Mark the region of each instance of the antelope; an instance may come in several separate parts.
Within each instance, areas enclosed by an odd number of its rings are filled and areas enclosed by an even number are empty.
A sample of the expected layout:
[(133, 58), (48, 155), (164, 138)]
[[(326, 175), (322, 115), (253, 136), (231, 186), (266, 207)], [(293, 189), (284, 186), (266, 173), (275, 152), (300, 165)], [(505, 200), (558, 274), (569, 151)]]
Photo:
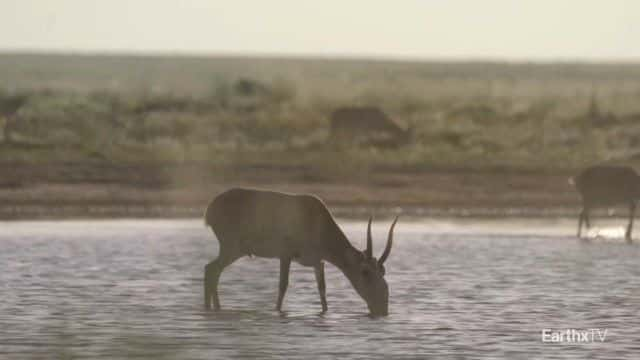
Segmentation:
[(302, 265), (314, 268), (323, 313), (327, 311), (324, 261), (334, 264), (346, 277), (359, 295), (366, 303), (372, 316), (383, 316), (388, 314), (388, 285), (384, 278), (385, 272), (384, 264), (391, 251), (396, 218), (390, 227), (386, 246), (380, 258), (376, 259), (372, 254), (371, 217), (367, 229), (366, 249), (361, 251), (352, 246), (323, 202), (316, 196), (304, 194), (295, 194), (239, 188), (234, 188), (220, 194), (207, 206), (204, 223), (214, 231), (220, 245), (218, 257), (205, 266), (204, 277), (204, 298), (205, 308), (210, 309), (212, 299), (214, 310), (220, 310), (220, 302), (217, 289), (221, 272), (236, 260), (245, 255), (280, 259), (279, 291), (276, 306), (276, 311), (281, 311), (283, 301), (288, 285), (290, 262), (294, 260)]
[(330, 117), (330, 131), (332, 139), (339, 142), (349, 141), (366, 145), (397, 147), (408, 143), (411, 137), (412, 131), (410, 127), (404, 127), (377, 107), (343, 107), (333, 111)]
[(583, 206), (579, 216), (577, 236), (581, 238), (581, 233), (583, 221), (584, 221), (588, 230), (590, 227), (589, 213), (592, 208), (600, 206), (629, 205), (629, 219), (625, 234), (625, 239), (630, 243), (637, 200), (640, 199), (640, 177), (632, 168), (624, 166), (593, 166), (584, 170), (577, 176), (569, 180), (570, 184), (575, 185), (581, 196)]

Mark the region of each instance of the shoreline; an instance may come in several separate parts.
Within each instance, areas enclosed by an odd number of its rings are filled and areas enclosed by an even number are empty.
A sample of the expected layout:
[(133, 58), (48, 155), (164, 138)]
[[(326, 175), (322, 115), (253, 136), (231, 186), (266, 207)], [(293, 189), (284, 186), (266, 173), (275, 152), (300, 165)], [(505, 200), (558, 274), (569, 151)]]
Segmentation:
[(506, 217), (557, 218), (577, 218), (581, 203), (577, 191), (566, 183), (571, 171), (528, 171), (504, 168), (482, 169), (441, 168), (423, 169), (384, 168), (352, 176), (321, 178), (303, 167), (241, 166), (216, 168), (191, 164), (112, 164), (72, 163), (16, 164), (0, 163), (0, 220), (27, 219), (110, 218), (201, 218), (208, 203), (217, 195), (233, 187), (247, 187), (318, 196), (336, 216), (346, 218), (391, 217), (396, 214), (420, 218), (502, 218)]
[[(120, 219), (140, 218), (145, 219), (196, 219), (202, 217), (205, 207), (193, 207), (150, 205), (146, 206), (136, 205), (84, 205), (45, 206), (31, 205), (22, 205), (0, 206), (0, 221), (27, 220)], [(515, 219), (519, 218), (542, 219), (572, 219), (578, 216), (579, 208), (432, 208), (391, 206), (387, 207), (371, 207), (359, 205), (357, 206), (348, 206), (328, 207), (334, 216), (345, 219), (366, 219), (370, 216), (383, 219), (400, 216), (406, 219), (423, 219), (427, 218), (440, 219), (446, 218), (469, 219)], [(627, 215), (621, 214), (608, 217), (624, 217)]]

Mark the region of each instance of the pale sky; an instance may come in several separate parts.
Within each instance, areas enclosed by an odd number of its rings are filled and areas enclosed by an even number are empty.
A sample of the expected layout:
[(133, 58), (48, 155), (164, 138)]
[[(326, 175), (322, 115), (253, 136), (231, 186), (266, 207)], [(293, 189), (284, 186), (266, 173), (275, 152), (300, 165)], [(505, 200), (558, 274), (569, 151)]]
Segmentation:
[(373, 0), (253, 0), (0, 0), (0, 51), (33, 50), (100, 52), (139, 52), (235, 54), (408, 57), (413, 58), (540, 60), (640, 60), (640, 0)]

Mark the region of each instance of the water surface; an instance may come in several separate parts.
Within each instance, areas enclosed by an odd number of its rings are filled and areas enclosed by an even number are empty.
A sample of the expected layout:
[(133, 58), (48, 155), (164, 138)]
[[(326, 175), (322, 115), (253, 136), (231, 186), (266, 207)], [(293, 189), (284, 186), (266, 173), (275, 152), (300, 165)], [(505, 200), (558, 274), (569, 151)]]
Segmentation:
[[(625, 244), (621, 238), (594, 239), (586, 243), (573, 238), (574, 222), (539, 220), (513, 221), (446, 221), (400, 222), (396, 228), (396, 242), (387, 264), (387, 278), (391, 291), (390, 317), (372, 319), (367, 316), (365, 305), (336, 267), (327, 265), (328, 313), (322, 315), (312, 269), (293, 264), (283, 314), (275, 311), (279, 266), (277, 260), (242, 258), (223, 273), (220, 290), (223, 312), (204, 311), (202, 304), (203, 266), (217, 255), (217, 241), (200, 220), (107, 220), (103, 221), (0, 222), (0, 358), (128, 358), (206, 359), (239, 358), (279, 359), (283, 357), (325, 359), (418, 358), (449, 355), (517, 359), (546, 358), (636, 358), (640, 352), (640, 246)], [(605, 342), (550, 344), (541, 342), (541, 329), (608, 329)], [(363, 245), (366, 223), (341, 221), (344, 230), (358, 248)], [(374, 228), (375, 251), (382, 252), (389, 222), (380, 221)]]

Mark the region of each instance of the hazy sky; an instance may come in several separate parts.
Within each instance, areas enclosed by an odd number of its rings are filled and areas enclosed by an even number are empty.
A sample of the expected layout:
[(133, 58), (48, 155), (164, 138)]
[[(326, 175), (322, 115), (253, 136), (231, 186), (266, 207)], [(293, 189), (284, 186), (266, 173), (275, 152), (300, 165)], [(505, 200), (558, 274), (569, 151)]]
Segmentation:
[(383, 1), (337, 0), (172, 0), (0, 0), (0, 50), (61, 50), (137, 52), (234, 53), (321, 55), (376, 55), (388, 57), (528, 59), (640, 60), (640, 0), (410, 0)]

